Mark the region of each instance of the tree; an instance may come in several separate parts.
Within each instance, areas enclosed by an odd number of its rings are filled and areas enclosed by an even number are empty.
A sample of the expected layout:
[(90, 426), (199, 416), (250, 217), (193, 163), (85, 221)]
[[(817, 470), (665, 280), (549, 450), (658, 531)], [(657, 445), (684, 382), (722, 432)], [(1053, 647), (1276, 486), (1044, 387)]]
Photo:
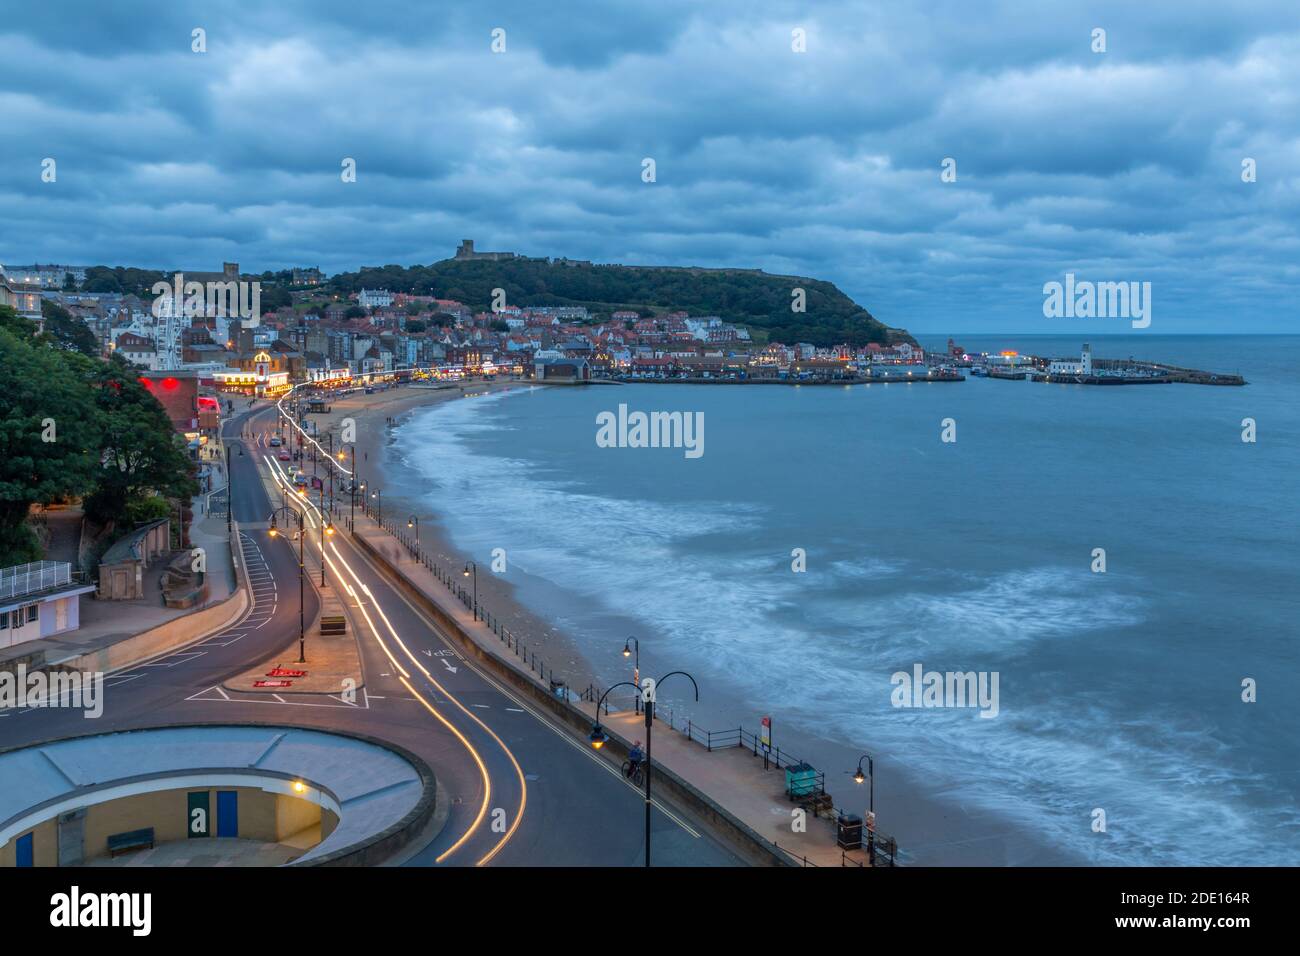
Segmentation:
[(88, 356), (97, 356), (100, 352), (98, 341), (85, 322), (75, 317), (60, 305), (48, 299), (42, 299), (42, 311), (46, 333), (58, 347), (79, 352)]
[(162, 406), (140, 383), (131, 368), (118, 357), (89, 369), (91, 386), (100, 421), (103, 467), (98, 473), (95, 491), (84, 502), (85, 512), (94, 520), (104, 523), (128, 519), (154, 495), (187, 499), (197, 492), (197, 484), (191, 476), (191, 464)]
[(26, 521), (31, 506), (83, 494), (91, 487), (97, 470), (96, 416), (76, 355), (56, 350), (29, 335), (14, 334), (18, 318), (11, 307), (0, 306), (0, 567), (39, 559), (40, 548)]
[(363, 307), (357, 305), (353, 305), (348, 307), (345, 313), (345, 318), (350, 319), (362, 318), (366, 316), (367, 312)]
[(290, 293), (285, 289), (279, 286), (272, 286), (264, 285), (259, 287), (260, 295), (260, 304), (264, 313), (292, 306), (292, 300)]
[(20, 339), (30, 338), (36, 335), (37, 327), (35, 323), (19, 315), (13, 307), (0, 305), (0, 329), (8, 331)]
[(121, 281), (113, 270), (107, 267), (99, 266), (87, 268), (84, 290), (88, 292), (113, 293), (119, 293), (123, 291)]

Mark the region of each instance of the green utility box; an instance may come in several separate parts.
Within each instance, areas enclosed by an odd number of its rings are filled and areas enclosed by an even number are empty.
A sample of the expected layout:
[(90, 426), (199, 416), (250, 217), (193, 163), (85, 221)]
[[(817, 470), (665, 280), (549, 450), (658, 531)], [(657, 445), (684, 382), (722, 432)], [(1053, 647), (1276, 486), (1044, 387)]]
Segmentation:
[(815, 794), (818, 790), (818, 773), (810, 764), (800, 763), (786, 767), (786, 789), (788, 794), (793, 797), (805, 796)]

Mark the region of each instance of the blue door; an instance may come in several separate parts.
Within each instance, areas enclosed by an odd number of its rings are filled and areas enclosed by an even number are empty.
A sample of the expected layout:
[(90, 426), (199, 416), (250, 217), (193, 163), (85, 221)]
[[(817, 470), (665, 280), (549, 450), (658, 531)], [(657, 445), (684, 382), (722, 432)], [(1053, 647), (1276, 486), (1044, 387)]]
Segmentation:
[(28, 833), (23, 836), (17, 841), (16, 848), (16, 865), (19, 867), (33, 867), (34, 863), (33, 840), (33, 833)]
[(217, 838), (233, 838), (238, 836), (238, 807), (236, 791), (217, 791)]

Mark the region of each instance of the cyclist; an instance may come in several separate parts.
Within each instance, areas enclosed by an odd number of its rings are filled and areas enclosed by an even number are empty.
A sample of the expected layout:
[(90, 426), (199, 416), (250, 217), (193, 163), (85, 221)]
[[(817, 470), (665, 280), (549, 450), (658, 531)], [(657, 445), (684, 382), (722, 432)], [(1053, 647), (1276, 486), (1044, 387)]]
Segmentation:
[(634, 777), (644, 758), (641, 748), (641, 741), (637, 740), (629, 751), (629, 764), (628, 775), (629, 779)]

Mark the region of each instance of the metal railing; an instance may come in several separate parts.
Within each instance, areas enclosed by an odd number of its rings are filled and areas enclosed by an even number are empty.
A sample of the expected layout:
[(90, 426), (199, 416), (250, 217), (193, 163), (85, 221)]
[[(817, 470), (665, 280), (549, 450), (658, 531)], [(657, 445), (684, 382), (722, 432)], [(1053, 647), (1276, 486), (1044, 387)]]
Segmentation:
[[(709, 752), (730, 748), (743, 748), (764, 759), (764, 768), (781, 770), (807, 763), (778, 747), (764, 748), (759, 736), (741, 726), (722, 730), (711, 730), (701, 727), (688, 717), (681, 726), (676, 724), (673, 708), (661, 705), (656, 708), (656, 718), (668, 724), (670, 729), (682, 733), (689, 739), (705, 747)], [(834, 805), (825, 789), (825, 771), (814, 770), (812, 775), (801, 778), (796, 792), (786, 791), (790, 800), (813, 812), (814, 816), (837, 820), (851, 812)], [(863, 826), (863, 847), (872, 866), (897, 866), (899, 854), (896, 840), (880, 832), (873, 832)], [(595, 702), (603, 695), (600, 687), (591, 683), (579, 696), (582, 701)], [(803, 855), (781, 848), (803, 866), (817, 866)], [(842, 866), (863, 866), (860, 862), (842, 855)], [(608, 714), (609, 700), (607, 696), (605, 709)]]
[(42, 591), (72, 583), (71, 563), (67, 562), (39, 561), (0, 570), (0, 599), (10, 598)]

